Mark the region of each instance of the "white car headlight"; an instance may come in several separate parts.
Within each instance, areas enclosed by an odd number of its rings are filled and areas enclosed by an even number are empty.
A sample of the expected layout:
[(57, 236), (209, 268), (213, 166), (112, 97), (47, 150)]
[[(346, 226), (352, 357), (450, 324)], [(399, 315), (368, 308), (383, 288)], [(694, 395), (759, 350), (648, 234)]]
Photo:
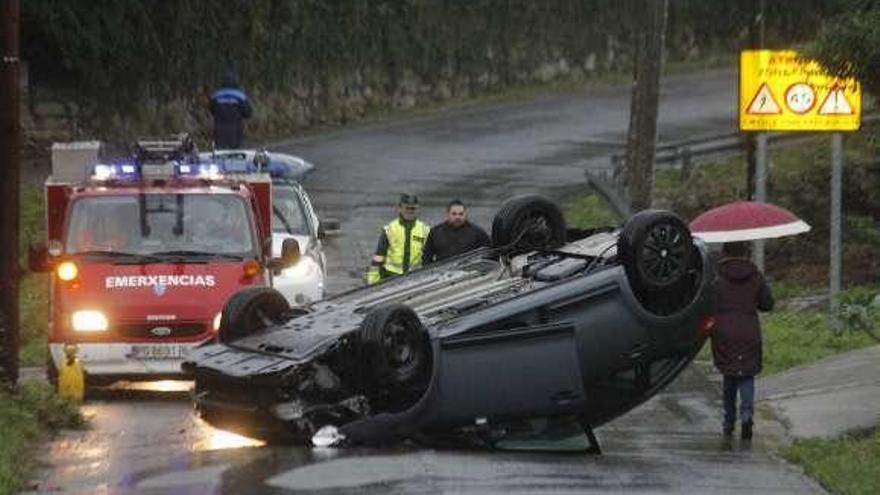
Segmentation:
[(303, 255), (297, 263), (291, 267), (286, 268), (281, 271), (281, 275), (285, 277), (296, 278), (305, 278), (314, 275), (320, 268), (314, 258), (308, 255)]
[(72, 327), (74, 331), (83, 332), (98, 332), (108, 330), (109, 326), (108, 321), (103, 312), (95, 310), (82, 310), (76, 311), (72, 314)]
[(222, 314), (222, 312), (218, 312), (213, 319), (212, 326), (213, 331), (217, 332), (219, 330)]

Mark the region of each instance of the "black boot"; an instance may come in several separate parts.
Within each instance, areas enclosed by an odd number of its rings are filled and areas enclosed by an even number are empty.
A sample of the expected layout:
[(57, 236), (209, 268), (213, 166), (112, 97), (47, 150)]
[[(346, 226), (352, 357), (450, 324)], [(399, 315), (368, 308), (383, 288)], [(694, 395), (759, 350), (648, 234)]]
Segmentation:
[(724, 423), (723, 428), (723, 437), (728, 438), (732, 437), (734, 429), (734, 424), (732, 423)]
[(741, 424), (741, 436), (742, 440), (751, 440), (753, 435), (753, 424), (752, 420), (748, 420)]

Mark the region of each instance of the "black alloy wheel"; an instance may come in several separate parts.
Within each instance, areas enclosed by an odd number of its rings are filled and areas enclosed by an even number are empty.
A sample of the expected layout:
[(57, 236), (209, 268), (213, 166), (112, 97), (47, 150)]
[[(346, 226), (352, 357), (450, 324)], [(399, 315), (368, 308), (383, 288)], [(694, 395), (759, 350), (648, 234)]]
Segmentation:
[(492, 239), (494, 247), (508, 249), (514, 254), (537, 250), (558, 248), (566, 242), (566, 226), (561, 210), (551, 201), (541, 196), (535, 195), (524, 195), (512, 198), (506, 201), (493, 220), (492, 231)]
[(372, 398), (388, 404), (393, 408), (403, 407), (424, 392), (430, 379), (432, 363), (432, 354), (429, 335), (416, 314), (411, 308), (403, 304), (391, 304), (375, 308), (367, 314), (360, 327), (358, 360), (362, 376), (366, 379), (367, 394)]
[(691, 239), (687, 232), (668, 222), (659, 222), (650, 226), (648, 231), (637, 255), (637, 266), (646, 285), (657, 288), (663, 288), (675, 284), (681, 279), (689, 261)]
[(290, 316), (291, 308), (286, 299), (279, 291), (269, 287), (249, 287), (236, 292), (226, 303), (222, 311), (218, 335), (220, 342), (226, 342), (250, 335), (261, 330), (285, 322)]

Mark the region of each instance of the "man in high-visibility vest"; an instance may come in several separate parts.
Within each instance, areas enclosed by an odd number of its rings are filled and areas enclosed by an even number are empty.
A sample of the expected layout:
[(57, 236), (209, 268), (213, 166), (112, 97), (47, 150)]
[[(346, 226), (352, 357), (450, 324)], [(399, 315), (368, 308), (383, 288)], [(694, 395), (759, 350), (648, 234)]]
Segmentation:
[(398, 217), (383, 227), (376, 250), (367, 273), (367, 282), (372, 285), (388, 277), (404, 274), (411, 270), (421, 266), (424, 245), (431, 228), (425, 223), (417, 219), (418, 199), (416, 195), (402, 194), (398, 206)]

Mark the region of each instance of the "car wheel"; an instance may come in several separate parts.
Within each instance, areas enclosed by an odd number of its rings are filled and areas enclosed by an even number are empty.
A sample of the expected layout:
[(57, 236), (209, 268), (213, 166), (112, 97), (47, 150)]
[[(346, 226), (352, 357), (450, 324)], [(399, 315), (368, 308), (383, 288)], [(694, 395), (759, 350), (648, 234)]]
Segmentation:
[(266, 327), (286, 321), (291, 309), (289, 303), (279, 291), (269, 287), (251, 287), (236, 292), (225, 304), (222, 312), (218, 335), (221, 342), (234, 340), (249, 335)]
[(392, 304), (375, 308), (368, 313), (361, 324), (359, 336), (360, 351), (360, 363), (363, 376), (367, 379), (368, 395), (394, 408), (404, 407), (424, 392), (430, 377), (432, 358), (429, 335), (416, 314), (410, 307), (402, 304)]
[(512, 198), (506, 201), (493, 220), (492, 229), (492, 240), (495, 247), (508, 248), (515, 252), (524, 252), (543, 249), (554, 249), (563, 245), (566, 241), (566, 226), (562, 212), (553, 202), (541, 196), (535, 195), (525, 195)]
[(617, 245), (618, 257), (623, 265), (631, 285), (636, 292), (649, 291), (660, 291), (676, 287), (685, 279), (691, 266), (694, 249), (691, 234), (686, 224), (677, 216), (670, 212), (659, 210), (645, 210), (634, 215), (625, 225), (618, 238)]

